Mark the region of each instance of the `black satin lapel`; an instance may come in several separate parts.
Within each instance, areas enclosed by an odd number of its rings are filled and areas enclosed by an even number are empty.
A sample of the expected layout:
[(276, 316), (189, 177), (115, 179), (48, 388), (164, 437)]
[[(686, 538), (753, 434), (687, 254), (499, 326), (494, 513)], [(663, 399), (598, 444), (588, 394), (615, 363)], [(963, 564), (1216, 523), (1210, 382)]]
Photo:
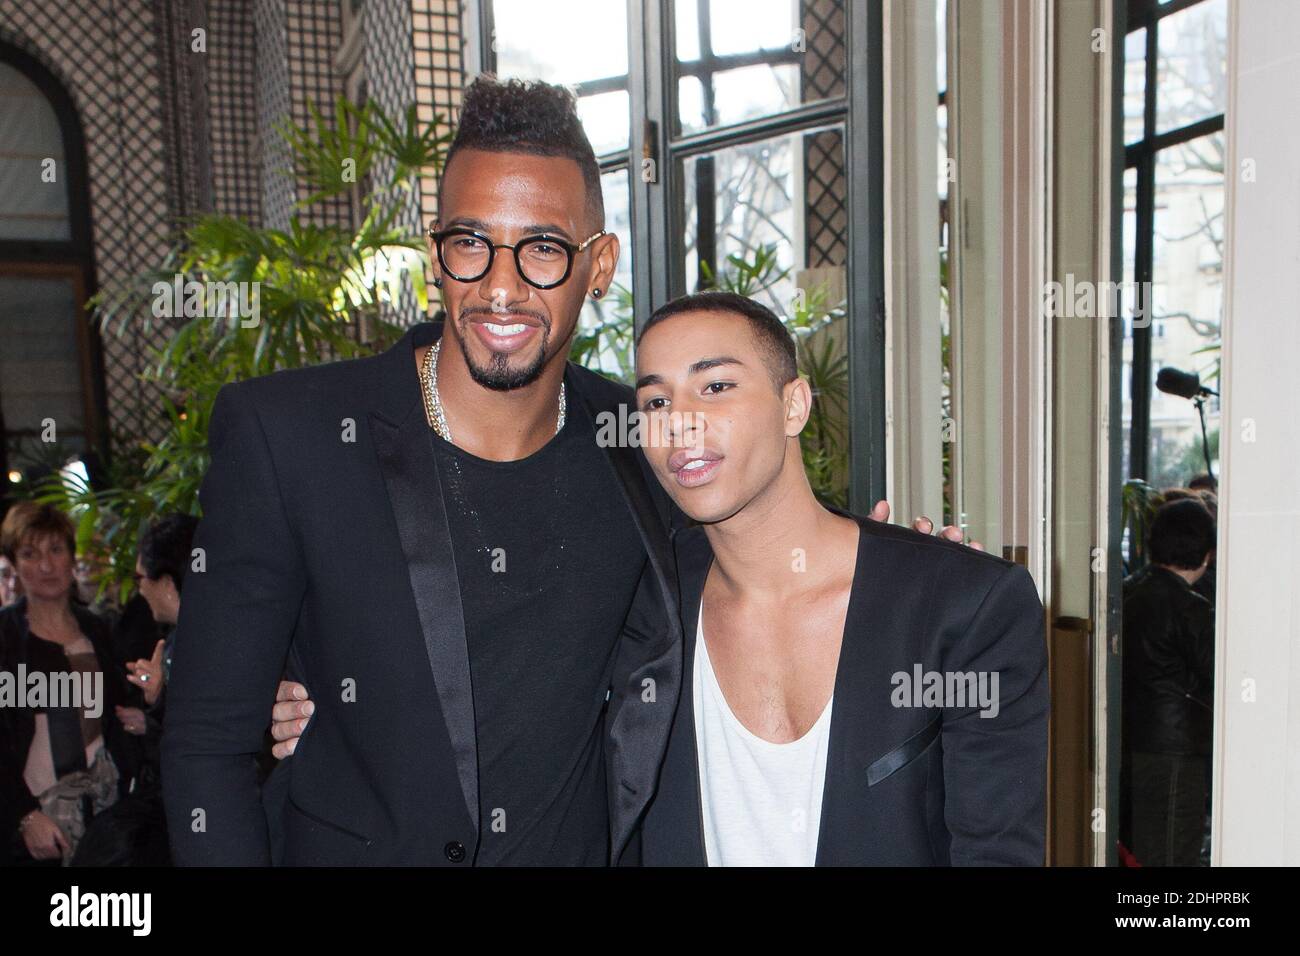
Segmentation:
[(455, 758), (469, 816), (476, 829), (479, 823), (478, 773), (475, 720), (468, 652), (456, 565), (431, 436), (418, 404), (399, 426), (371, 413), (370, 427), (409, 570), (410, 582), (424, 637), (425, 646)]
[[(676, 702), (682, 683), (681, 640), (676, 573), (667, 530), (646, 485), (646, 478), (634, 448), (615, 445), (603, 448), (631, 512), (655, 575), (666, 611), (663, 631), (658, 641), (646, 646), (645, 655), (636, 661), (631, 678), (654, 677), (657, 699), (672, 702), (673, 706), (635, 707), (619, 706), (607, 728), (610, 741), (607, 773), (616, 784), (612, 789), (617, 795), (611, 807), (611, 838), (614, 857), (618, 858), (631, 838), (639, 818), (653, 792), (666, 749)], [(572, 374), (565, 379), (583, 399), (576, 404), (587, 417), (593, 432), (600, 411)]]
[(866, 682), (882, 668), (877, 647), (872, 647), (877, 635), (887, 634), (893, 623), (882, 609), (888, 603), (872, 599), (868, 588), (880, 578), (875, 562), (877, 557), (865, 519), (832, 507), (837, 514), (855, 519), (860, 528), (854, 576), (834, 685), (834, 696), (815, 865), (824, 866), (835, 852), (835, 824), (847, 812), (853, 812), (846, 797), (849, 792), (847, 775), (860, 771), (853, 758), (865, 736), (870, 736), (873, 728), (884, 725), (875, 709), (881, 703), (858, 692), (862, 686), (877, 686)]
[(674, 547), (681, 600), (680, 614), (684, 644), (683, 685), (673, 732), (676, 738), (673, 745), (681, 749), (684, 758), (675, 765), (678, 771), (689, 776), (693, 808), (689, 820), (682, 820), (682, 837), (694, 851), (699, 866), (707, 865), (707, 852), (705, 844), (697, 740), (695, 724), (693, 684), (699, 614), (702, 593), (714, 557), (702, 527), (687, 527), (674, 534)]

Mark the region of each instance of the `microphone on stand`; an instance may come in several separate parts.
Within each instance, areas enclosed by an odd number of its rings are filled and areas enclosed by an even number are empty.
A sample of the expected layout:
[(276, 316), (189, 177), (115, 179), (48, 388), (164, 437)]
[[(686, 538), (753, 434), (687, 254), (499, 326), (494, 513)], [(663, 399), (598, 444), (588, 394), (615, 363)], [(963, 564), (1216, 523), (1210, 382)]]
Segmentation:
[(1194, 372), (1185, 372), (1167, 365), (1156, 373), (1156, 388), (1168, 395), (1176, 395), (1180, 398), (1195, 398), (1199, 395), (1219, 395), (1216, 391), (1201, 384), (1201, 377)]
[(1211, 395), (1217, 396), (1218, 392), (1201, 385), (1198, 373), (1187, 372), (1171, 367), (1162, 367), (1156, 377), (1156, 388), (1164, 393), (1193, 400), (1200, 416), (1202, 434), (1203, 452), (1210, 481), (1216, 480), (1212, 469), (1208, 441), (1204, 404), (1205, 397)]

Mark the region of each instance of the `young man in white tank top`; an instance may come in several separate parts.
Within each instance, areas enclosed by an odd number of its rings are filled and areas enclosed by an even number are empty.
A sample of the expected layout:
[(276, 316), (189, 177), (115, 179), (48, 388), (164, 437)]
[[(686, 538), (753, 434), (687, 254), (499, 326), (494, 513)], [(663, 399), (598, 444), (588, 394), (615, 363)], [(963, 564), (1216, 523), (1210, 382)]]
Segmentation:
[[(1017, 588), (987, 588), (994, 600), (972, 600), (972, 606), (1001, 604), (1007, 612), (987, 626), (976, 620), (970, 630), (993, 634), (1004, 625), (1018, 644), (1012, 656), (1026, 660), (1021, 709), (1009, 718), (1029, 735), (988, 747), (988, 774), (1007, 774), (1000, 795), (1019, 785), (1036, 794), (1046, 731), (1045, 647), (1041, 639), (1041, 606), (1027, 574), (1006, 562), (946, 543), (936, 552), (924, 536), (898, 529), (863, 562), (865, 539), (877, 540), (872, 525), (821, 506), (809, 486), (798, 441), (814, 400), (807, 383), (796, 375), (794, 344), (775, 315), (749, 299), (722, 293), (707, 293), (671, 303), (651, 317), (637, 345), (637, 408), (646, 415), (651, 442), (645, 453), (657, 477), (684, 513), (701, 526), (712, 558), (699, 565), (704, 584), (691, 591), (690, 564), (679, 555), (683, 624), (689, 639), (680, 715), (689, 704), (693, 726), (702, 849), (709, 865), (814, 865), (819, 859), (826, 781), (842, 643), (847, 651), (846, 620), (856, 641), (851, 678), (860, 673), (863, 609), (851, 612), (851, 597), (889, 607), (898, 620), (917, 613), (917, 600), (878, 593), (890, 588), (889, 555), (925, 552), (925, 567), (956, 570), (955, 591), (1014, 570)], [(1041, 830), (1036, 799), (990, 799), (987, 820), (960, 821), (958, 799), (949, 811), (960, 834), (943, 834), (942, 796), (923, 819), (899, 823), (928, 835), (881, 857), (887, 862), (1041, 862)], [(978, 755), (965, 741), (999, 728), (975, 718), (947, 743), (954, 762)], [(646, 826), (646, 857), (659, 855), (652, 843), (689, 843), (690, 817), (680, 813), (661, 839)], [(914, 786), (922, 804), (936, 791), (928, 778), (900, 778), (890, 786)], [(846, 772), (853, 799), (870, 784), (865, 766)], [(937, 751), (922, 740), (907, 751), (909, 763)], [(854, 681), (848, 696), (874, 693), (880, 682)], [(854, 746), (834, 750), (840, 764), (856, 760)], [(904, 763), (889, 754), (875, 779)], [(1026, 835), (999, 845), (999, 834), (1019, 830)], [(685, 762), (672, 763), (671, 746), (667, 774), (680, 774)], [(955, 764), (949, 787), (966, 779)], [(840, 858), (859, 862), (850, 849)]]

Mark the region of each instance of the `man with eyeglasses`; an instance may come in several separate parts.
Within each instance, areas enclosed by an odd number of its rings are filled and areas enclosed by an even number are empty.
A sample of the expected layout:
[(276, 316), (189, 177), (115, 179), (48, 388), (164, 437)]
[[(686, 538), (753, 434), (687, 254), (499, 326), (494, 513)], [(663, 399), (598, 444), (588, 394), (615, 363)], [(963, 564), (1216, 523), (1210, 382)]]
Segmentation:
[[(667, 500), (637, 449), (596, 444), (596, 419), (632, 405), (631, 390), (565, 361), (585, 296), (603, 297), (615, 272), (620, 242), (605, 230), (599, 171), (570, 94), (556, 86), (478, 79), (467, 90), (440, 186), (440, 219), (430, 231), (430, 254), (447, 321), (418, 325), (380, 356), (275, 374), (222, 389), (209, 428), (212, 462), (200, 493), (205, 516), (195, 540), (207, 563), (188, 585), (175, 640), (163, 774), (174, 857), (182, 864), (399, 865), (601, 865), (634, 855), (635, 831), (654, 788), (681, 682), (682, 644)], [(253, 765), (286, 662), (289, 674), (312, 691), (293, 756), (278, 767), (264, 816)]]

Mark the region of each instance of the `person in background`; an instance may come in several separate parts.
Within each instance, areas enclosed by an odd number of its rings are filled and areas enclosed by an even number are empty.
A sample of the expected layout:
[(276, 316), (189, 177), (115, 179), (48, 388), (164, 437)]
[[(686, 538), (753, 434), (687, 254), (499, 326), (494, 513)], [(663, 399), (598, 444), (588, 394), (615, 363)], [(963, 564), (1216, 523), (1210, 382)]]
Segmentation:
[[(113, 617), (113, 644), (115, 657), (126, 662), (148, 661), (158, 654), (165, 635), (165, 627), (154, 619), (149, 604), (138, 588)], [(140, 708), (151, 706), (156, 696), (152, 687), (149, 696), (144, 695), (140, 682), (132, 682), (134, 686), (131, 704)], [(128, 674), (134, 674), (134, 668), (128, 663)]]
[[(179, 617), (181, 589), (192, 560), (192, 543), (199, 519), (189, 514), (171, 514), (157, 521), (148, 528), (141, 537), (135, 575), (141, 597), (147, 602), (154, 620), (168, 630), (175, 625)], [(142, 690), (149, 705), (154, 706), (158, 701), (166, 679), (165, 663), (171, 659), (168, 641), (158, 641), (150, 659), (140, 659), (128, 665), (128, 681)]]
[(115, 610), (110, 596), (107, 592), (101, 593), (100, 582), (106, 569), (103, 554), (88, 549), (74, 564), (75, 599), (94, 613), (101, 616), (111, 616)]
[[(1165, 503), (1183, 498), (1202, 501), (1217, 524), (1217, 481), (1206, 474), (1201, 474), (1191, 480), (1186, 489), (1170, 489), (1164, 493)], [(1217, 547), (1210, 555), (1208, 566), (1204, 574), (1192, 586), (1194, 591), (1206, 599), (1213, 607), (1217, 602)], [(1210, 792), (1212, 788), (1212, 766), (1208, 755), (1205, 760), (1206, 774), (1206, 801), (1205, 820), (1200, 859), (1201, 865), (1209, 866), (1211, 833)]]
[[(160, 746), (163, 727), (167, 666), (170, 653), (166, 640), (156, 640), (150, 658), (134, 660), (126, 665), (126, 679), (139, 691), (144, 707), (118, 707), (117, 714), (129, 731), (141, 736), (142, 754), (135, 789), (90, 825), (74, 863), (78, 865), (111, 866), (169, 865), (171, 860), (162, 795), (160, 767)], [(139, 600), (146, 604), (152, 625), (170, 629), (178, 619), (182, 586), (191, 563), (191, 546), (198, 519), (187, 514), (172, 514), (154, 521), (140, 535), (135, 572)]]
[[(1202, 502), (1217, 523), (1217, 495), (1204, 480), (1201, 485), (1194, 487), (1168, 489), (1162, 493), (1164, 503), (1179, 500), (1192, 500)], [(1207, 570), (1193, 586), (1193, 590), (1205, 598), (1213, 606), (1216, 602), (1216, 589), (1217, 575), (1216, 552), (1212, 550)]]
[(9, 606), (17, 601), (21, 594), (21, 589), (14, 566), (8, 558), (0, 554), (0, 608)]
[(126, 690), (121, 663), (112, 658), (107, 624), (74, 601), (75, 532), (70, 519), (52, 505), (22, 502), (10, 509), (0, 529), (0, 550), (14, 566), (25, 596), (0, 612), (0, 668), (15, 674), (21, 666), (29, 673), (80, 674), (104, 692), (98, 701), (56, 701), (60, 706), (0, 708), (0, 822), (8, 834), (16, 834), (12, 853), (17, 862), (70, 860), (91, 818), (126, 794), (133, 779), (137, 751), (115, 712)]
[(1196, 866), (1200, 859), (1207, 792), (1205, 766), (1211, 747), (1214, 652), (1214, 617), (1211, 603), (1192, 589), (1206, 572), (1215, 543), (1215, 519), (1199, 498), (1171, 500), (1158, 509), (1150, 531), (1151, 564), (1123, 582), (1123, 698), (1124, 752), (1128, 783), (1128, 844), (1141, 866)]

